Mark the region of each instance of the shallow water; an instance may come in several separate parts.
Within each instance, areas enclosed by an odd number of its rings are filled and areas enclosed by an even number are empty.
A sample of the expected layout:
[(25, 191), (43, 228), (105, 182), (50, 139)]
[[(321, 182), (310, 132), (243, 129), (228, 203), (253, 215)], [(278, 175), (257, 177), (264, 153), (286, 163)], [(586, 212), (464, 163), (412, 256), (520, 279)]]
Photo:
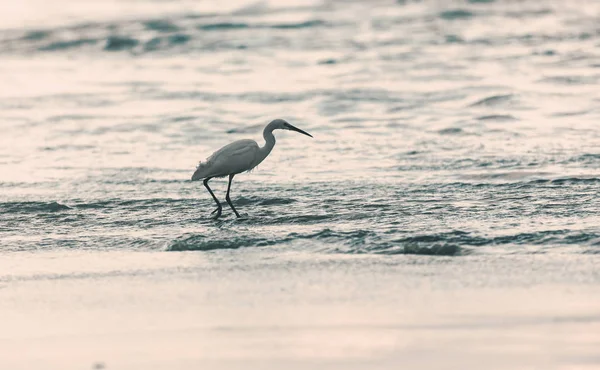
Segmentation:
[[(232, 10), (197, 8), (192, 4), (141, 2), (88, 3), (88, 9), (66, 0), (64, 13), (39, 24), (4, 29), (0, 34), (4, 63), (0, 72), (5, 84), (0, 104), (3, 132), (0, 153), (2, 172), (0, 214), (5, 250), (26, 250), (34, 248), (205, 249), (262, 246), (303, 240), (308, 252), (327, 251), (393, 253), (427, 250), (434, 244), (449, 253), (479, 253), (491, 246), (495, 252), (528, 253), (532, 251), (584, 253), (596, 252), (599, 234), (597, 213), (600, 158), (596, 145), (600, 136), (598, 5), (588, 2), (484, 2), (416, 3), (306, 2), (299, 4), (240, 3)], [(202, 185), (188, 181), (197, 162), (228, 141), (249, 137), (261, 140), (261, 128), (273, 117), (282, 117), (314, 134), (314, 141), (289, 132), (279, 133), (275, 151), (253, 174), (236, 177), (233, 198), (248, 219), (234, 221), (230, 212), (217, 224), (207, 217), (214, 206)]]
[[(20, 255), (60, 256), (64, 253), (194, 252), (235, 261), (249, 248), (279, 268), (289, 265), (286, 252), (308, 260), (358, 261), (383, 268), (404, 258), (435, 256), (492, 261), (500, 255), (519, 255), (524, 261), (543, 253), (552, 261), (569, 260), (588, 261), (576, 267), (539, 267), (539, 283), (579, 284), (570, 277), (574, 274), (596, 289), (600, 280), (594, 269), (600, 249), (599, 187), (600, 183), (600, 27), (600, 3), (588, 1), (368, 1), (218, 2), (166, 1), (53, 1), (27, 0), (6, 8), (0, 15), (0, 82), (0, 256), (10, 267), (0, 282), (19, 281)], [(215, 205), (201, 183), (189, 181), (197, 163), (226, 143), (243, 138), (255, 138), (262, 146), (262, 127), (277, 116), (313, 134), (314, 140), (291, 132), (276, 132), (277, 143), (273, 152), (254, 172), (235, 177), (231, 198), (244, 217), (236, 220), (228, 207), (217, 222), (209, 217)], [(212, 180), (218, 197), (224, 200), (225, 180)], [(39, 277), (41, 264), (23, 267), (27, 276)], [(77, 276), (88, 273), (82, 265), (59, 276)], [(536, 279), (528, 275), (521, 285), (535, 284)], [(355, 303), (377, 298), (355, 296)], [(11, 298), (19, 292), (5, 289)]]

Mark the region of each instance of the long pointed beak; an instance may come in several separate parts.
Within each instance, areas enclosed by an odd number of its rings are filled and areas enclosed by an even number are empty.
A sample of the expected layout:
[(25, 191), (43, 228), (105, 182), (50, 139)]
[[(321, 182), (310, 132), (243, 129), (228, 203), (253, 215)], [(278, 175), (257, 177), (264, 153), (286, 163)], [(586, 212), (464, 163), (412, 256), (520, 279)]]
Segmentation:
[(308, 136), (312, 138), (313, 136), (306, 132), (292, 125), (288, 124), (290, 130), (295, 131)]

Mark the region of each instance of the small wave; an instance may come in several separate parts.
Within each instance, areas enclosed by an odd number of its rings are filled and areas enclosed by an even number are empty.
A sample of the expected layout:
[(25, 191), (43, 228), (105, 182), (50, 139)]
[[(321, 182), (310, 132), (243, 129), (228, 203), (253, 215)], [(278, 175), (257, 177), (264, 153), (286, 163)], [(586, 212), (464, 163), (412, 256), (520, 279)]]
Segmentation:
[(469, 19), (473, 17), (474, 13), (471, 12), (466, 10), (460, 9), (454, 9), (456, 10), (451, 10), (445, 11), (440, 13), (440, 18), (447, 20), (458, 20)]
[(106, 200), (108, 201), (101, 201), (86, 203), (74, 204), (73, 207), (79, 209), (100, 209), (115, 206), (114, 201), (110, 201)]
[(196, 200), (185, 199), (161, 198), (152, 198), (150, 199), (115, 199), (99, 200), (83, 202), (80, 200), (72, 200), (71, 209), (101, 209), (122, 208), (126, 208), (130, 210), (157, 209), (161, 207), (171, 207), (186, 206), (194, 203)]
[[(480, 181), (492, 180), (496, 181), (517, 182), (521, 184), (537, 184), (550, 182), (551, 180), (542, 178), (552, 174), (551, 173), (538, 171), (532, 171), (516, 170), (514, 171), (492, 172), (479, 173), (461, 174), (460, 177), (466, 179)], [(477, 167), (491, 167), (491, 163), (487, 166), (482, 163)], [(509, 163), (508, 165), (496, 168), (503, 168), (512, 167)], [(518, 161), (514, 163), (518, 166)], [(526, 179), (532, 179), (529, 181)]]
[(263, 247), (284, 244), (301, 241), (317, 241), (321, 252), (325, 253), (358, 254), (377, 254), (386, 255), (407, 254), (437, 256), (461, 256), (477, 252), (475, 247), (494, 246), (525, 245), (561, 245), (592, 246), (600, 244), (600, 233), (566, 230), (547, 230), (538, 232), (520, 233), (489, 237), (477, 235), (459, 230), (448, 232), (414, 235), (395, 240), (391, 240), (373, 231), (368, 230), (338, 231), (326, 228), (310, 233), (299, 233), (293, 232), (283, 236), (275, 237), (264, 237), (237, 235), (227, 237), (203, 235), (185, 235), (170, 243), (167, 247), (167, 251), (205, 251), (223, 249), (234, 249), (246, 247)]
[(542, 9), (535, 9), (529, 10), (523, 9), (519, 11), (515, 12), (516, 11), (509, 11), (504, 14), (508, 17), (521, 18), (538, 17), (546, 15), (551, 14), (553, 13), (552, 9), (548, 8), (544, 8)]
[(259, 132), (263, 129), (263, 125), (249, 125), (247, 126), (243, 126), (230, 129), (229, 129), (225, 132), (229, 134), (244, 133), (252, 133)]
[(537, 51), (533, 52), (533, 55), (550, 56), (554, 56), (558, 54), (556, 50), (548, 49), (541, 51)]
[(244, 247), (261, 247), (275, 244), (281, 241), (262, 238), (255, 238), (244, 236), (237, 237), (217, 238), (210, 237), (203, 235), (186, 235), (170, 243), (167, 247), (167, 251), (206, 251), (224, 249), (236, 249)]
[(179, 31), (180, 28), (173, 23), (169, 21), (165, 20), (159, 20), (153, 20), (147, 21), (143, 23), (146, 29), (154, 31), (165, 32), (174, 32)]
[(27, 32), (23, 38), (25, 40), (33, 41), (37, 41), (42, 40), (49, 37), (52, 33), (48, 31), (34, 30), (36, 31), (31, 31)]
[(54, 212), (58, 212), (72, 209), (71, 207), (61, 204), (57, 202), (8, 202), (4, 203), (0, 203), (0, 213), (35, 213)]
[(156, 37), (150, 40), (144, 44), (144, 51), (152, 51), (159, 50), (179, 45), (183, 45), (191, 40), (191, 36), (184, 34), (176, 34), (163, 37)]
[(168, 37), (167, 40), (170, 46), (171, 45), (178, 45), (187, 43), (191, 38), (192, 37), (186, 34), (175, 34)]
[(446, 35), (445, 37), (445, 41), (448, 43), (452, 44), (457, 43), (463, 43), (465, 40), (459, 36), (455, 35)]
[(456, 256), (466, 254), (460, 247), (455, 244), (439, 243), (428, 245), (424, 245), (416, 243), (414, 244), (408, 244), (403, 246), (388, 248), (374, 253), (379, 254), (389, 255), (402, 254), (412, 254), (416, 255), (439, 256)]
[(463, 129), (455, 127), (449, 127), (451, 128), (447, 128), (439, 130), (438, 129), (438, 133), (442, 135), (460, 135), (465, 133), (465, 131)]
[(139, 40), (130, 37), (116, 36), (110, 36), (106, 41), (105, 45), (104, 50), (109, 51), (118, 51), (127, 50), (131, 49), (135, 47), (139, 44)]
[(39, 51), (60, 51), (70, 49), (77, 48), (88, 45), (93, 45), (98, 43), (99, 41), (98, 39), (85, 38), (81, 39), (67, 41), (56, 41), (44, 46), (38, 48)]
[(333, 65), (339, 63), (336, 59), (324, 59), (317, 62), (319, 63), (317, 64), (322, 65)]
[(476, 246), (503, 245), (514, 244), (518, 245), (529, 244), (535, 245), (552, 244), (583, 244), (593, 241), (597, 241), (600, 235), (592, 232), (591, 233), (562, 229), (564, 230), (546, 230), (537, 232), (521, 233), (490, 237), (477, 236), (467, 232), (457, 231), (447, 233), (427, 234), (408, 237), (395, 241), (395, 244), (418, 249), (422, 247), (433, 248), (439, 248), (439, 246), (449, 246), (453, 245)]
[(354, 102), (360, 101), (361, 102), (379, 102), (400, 103), (404, 103), (403, 98), (395, 95), (397, 94), (385, 89), (370, 89), (368, 88), (360, 89), (339, 90), (331, 90), (321, 91), (322, 94), (330, 97), (332, 103), (343, 101)]
[(202, 25), (198, 26), (198, 29), (205, 31), (214, 31), (233, 30), (237, 30), (250, 28), (250, 24), (245, 23), (219, 22), (221, 23), (214, 23)]
[(600, 153), (598, 154), (591, 153), (587, 153), (574, 157), (570, 158), (565, 162), (569, 163), (573, 163), (592, 164), (596, 164), (600, 163)]
[(253, 205), (264, 205), (268, 206), (273, 205), (284, 205), (291, 204), (296, 202), (296, 200), (289, 198), (272, 198), (250, 197), (240, 197), (235, 200), (235, 204), (240, 206)]
[(327, 228), (316, 232), (307, 234), (293, 233), (288, 234), (288, 240), (301, 239), (309, 239), (331, 241), (337, 241), (349, 243), (351, 245), (360, 245), (364, 244), (367, 238), (376, 236), (376, 233), (368, 230), (340, 231), (335, 231)]
[(60, 123), (66, 121), (81, 121), (100, 120), (104, 120), (110, 117), (98, 115), (91, 115), (69, 114), (60, 114), (58, 115), (49, 116), (47, 119), (48, 122), (55, 122)]
[(91, 145), (86, 145), (66, 144), (62, 144), (64, 145), (50, 146), (45, 146), (40, 148), (40, 150), (47, 151), (55, 151), (74, 150), (79, 151), (83, 150), (87, 150), (94, 149), (95, 147)]
[(537, 82), (556, 84), (561, 85), (581, 85), (598, 84), (598, 76), (555, 76), (551, 77), (543, 78)]
[(402, 244), (413, 245), (420, 243), (452, 242), (454, 243), (459, 242), (464, 242), (470, 235), (470, 233), (458, 230), (453, 231), (444, 233), (426, 234), (417, 235), (404, 238), (395, 241), (394, 243), (398, 244)]
[(284, 23), (271, 25), (270, 28), (279, 29), (292, 29), (309, 28), (318, 27), (326, 25), (327, 24), (323, 21), (319, 20), (311, 20), (307, 21), (298, 23)]
[(560, 178), (548, 180), (549, 183), (555, 185), (562, 185), (583, 184), (595, 184), (600, 183), (600, 178), (596, 177), (566, 177), (564, 178)]
[(335, 252), (339, 252), (339, 246), (345, 245), (353, 251), (358, 251), (364, 245), (368, 238), (372, 238), (376, 236), (374, 232), (365, 230), (347, 231), (348, 232), (336, 231), (327, 228), (322, 230), (311, 233), (297, 233), (293, 232), (281, 237), (274, 237), (270, 238), (250, 236), (237, 234), (235, 236), (229, 235), (224, 238), (197, 234), (191, 235), (185, 235), (168, 244), (166, 251), (206, 251), (224, 249), (236, 249), (246, 247), (261, 247), (284, 244), (299, 240), (313, 240), (332, 244), (331, 250)]
[(495, 95), (484, 98), (476, 102), (469, 105), (470, 107), (487, 106), (497, 106), (509, 103), (515, 99), (515, 96), (512, 94), (508, 94), (504, 95)]
[(169, 119), (169, 121), (174, 122), (184, 122), (193, 121), (197, 119), (197, 117), (195, 116), (177, 116)]
[(331, 220), (335, 216), (330, 214), (309, 214), (305, 215), (291, 215), (281, 216), (273, 219), (263, 223), (266, 224), (273, 224), (273, 225), (285, 223), (300, 224), (308, 224), (319, 223), (326, 220)]
[(477, 117), (477, 120), (482, 121), (514, 121), (518, 119), (511, 115), (486, 115), (484, 116)]
[(269, 28), (272, 29), (297, 29), (319, 27), (326, 25), (325, 21), (317, 20), (311, 20), (307, 21), (294, 23), (259, 24), (252, 24), (241, 22), (224, 22), (210, 23), (197, 26), (198, 29), (204, 31), (223, 31), (234, 30), (257, 29)]
[(550, 115), (553, 117), (571, 117), (576, 116), (585, 115), (591, 112), (590, 110), (585, 110), (581, 111), (575, 111), (557, 112)]

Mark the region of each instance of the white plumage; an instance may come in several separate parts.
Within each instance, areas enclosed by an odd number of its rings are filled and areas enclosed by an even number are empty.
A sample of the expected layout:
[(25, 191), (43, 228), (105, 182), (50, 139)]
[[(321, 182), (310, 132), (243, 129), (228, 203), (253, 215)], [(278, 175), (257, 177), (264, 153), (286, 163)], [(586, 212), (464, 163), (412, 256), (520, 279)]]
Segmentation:
[(263, 132), (263, 136), (266, 142), (264, 146), (260, 147), (254, 140), (239, 140), (229, 144), (218, 150), (208, 157), (205, 162), (200, 162), (196, 170), (192, 176), (192, 181), (204, 180), (203, 183), (217, 204), (215, 219), (221, 216), (222, 206), (208, 185), (208, 181), (213, 178), (229, 176), (229, 180), (226, 198), (227, 202), (238, 218), (240, 216), (230, 200), (230, 190), (233, 177), (237, 174), (251, 170), (263, 161), (270, 153), (274, 146), (276, 141), (273, 132), (276, 129), (284, 129), (298, 132), (311, 137), (313, 136), (304, 131), (293, 126), (284, 120), (277, 119), (270, 122), (265, 128)]
[(192, 181), (194, 181), (209, 177), (224, 177), (232, 174), (236, 174), (250, 170), (255, 167), (261, 162), (256, 162), (260, 148), (254, 140), (245, 139), (239, 140), (229, 144), (218, 150), (209, 157), (205, 161), (200, 163), (192, 177)]

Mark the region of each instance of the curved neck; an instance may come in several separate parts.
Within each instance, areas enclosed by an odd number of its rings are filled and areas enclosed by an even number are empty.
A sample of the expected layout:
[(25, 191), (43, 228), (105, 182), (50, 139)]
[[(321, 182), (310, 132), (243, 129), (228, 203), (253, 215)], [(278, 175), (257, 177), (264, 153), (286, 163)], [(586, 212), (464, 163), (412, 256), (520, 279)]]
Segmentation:
[(260, 148), (260, 159), (259, 163), (263, 161), (270, 153), (274, 146), (276, 142), (276, 140), (273, 134), (273, 130), (271, 127), (267, 126), (264, 130), (263, 132), (263, 136), (266, 142), (264, 146)]

